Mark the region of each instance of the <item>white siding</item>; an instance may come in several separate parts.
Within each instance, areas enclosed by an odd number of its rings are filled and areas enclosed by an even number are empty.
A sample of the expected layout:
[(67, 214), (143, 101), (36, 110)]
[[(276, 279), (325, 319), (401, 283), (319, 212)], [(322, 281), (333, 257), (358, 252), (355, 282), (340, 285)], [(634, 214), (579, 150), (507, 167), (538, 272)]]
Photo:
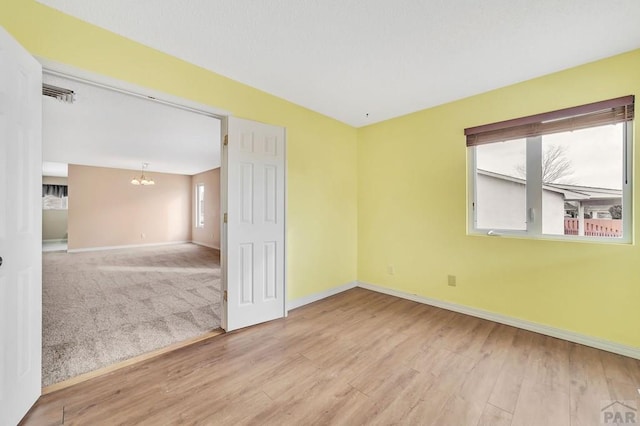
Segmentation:
[(520, 183), (512, 182), (507, 180), (481, 174), (477, 174), (476, 187), (476, 191), (477, 229), (526, 230), (526, 202), (525, 185)]
[(564, 198), (563, 194), (551, 191), (543, 190), (543, 219), (542, 228), (543, 234), (554, 235), (564, 235)]
[[(476, 191), (477, 229), (526, 230), (526, 188), (524, 184), (497, 177), (478, 174), (476, 178)], [(563, 194), (543, 189), (543, 234), (564, 235), (564, 199)]]

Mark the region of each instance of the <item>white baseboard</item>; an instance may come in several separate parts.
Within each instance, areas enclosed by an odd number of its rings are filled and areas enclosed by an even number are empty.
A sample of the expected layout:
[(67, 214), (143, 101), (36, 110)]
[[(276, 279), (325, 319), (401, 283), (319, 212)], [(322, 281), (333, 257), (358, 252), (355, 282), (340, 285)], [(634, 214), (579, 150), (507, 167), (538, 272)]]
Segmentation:
[(379, 286), (363, 282), (358, 282), (357, 286), (362, 288), (429, 305), (472, 316), (515, 327), (553, 337), (595, 348), (633, 358), (640, 359), (640, 348), (628, 346), (621, 344), (549, 326), (503, 315), (476, 308), (421, 296)]
[(339, 286), (317, 293), (293, 300), (287, 302), (287, 311), (295, 309), (303, 306), (323, 299), (345, 291), (349, 290), (358, 286), (358, 281), (353, 281), (346, 284)]
[(149, 247), (162, 246), (184, 244), (192, 242), (190, 241), (177, 241), (175, 242), (152, 243), (144, 244), (140, 244), (124, 245), (114, 246), (96, 247), (84, 248), (68, 249), (67, 252), (70, 253), (86, 252), (97, 251), (110, 250), (121, 249), (136, 248)]
[(220, 251), (220, 247), (217, 247), (213, 245), (205, 243), (192, 240), (191, 243), (197, 245), (214, 249)]
[(360, 287), (369, 290), (433, 306), (519, 328), (610, 352), (637, 359), (640, 359), (640, 348), (629, 346), (582, 334), (500, 314), (472, 307), (426, 297), (359, 281), (354, 281), (337, 287), (287, 302), (287, 311), (312, 303), (356, 287)]
[(54, 244), (63, 243), (67, 243), (67, 239), (49, 239), (45, 240), (42, 240), (42, 243), (45, 244)]

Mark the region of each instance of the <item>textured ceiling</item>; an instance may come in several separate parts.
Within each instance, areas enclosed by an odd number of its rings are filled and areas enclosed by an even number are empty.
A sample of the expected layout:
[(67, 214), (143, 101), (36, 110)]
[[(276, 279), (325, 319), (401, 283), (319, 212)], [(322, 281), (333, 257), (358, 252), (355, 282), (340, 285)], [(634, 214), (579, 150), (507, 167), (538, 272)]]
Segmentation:
[(640, 47), (640, 0), (327, 0), (136, 0), (38, 0), (45, 4), (139, 42), (352, 125), (362, 126), (620, 53)]
[[(65, 163), (140, 170), (143, 162), (149, 163), (149, 171), (190, 175), (215, 168), (220, 166), (220, 120), (182, 110), (156, 102), (56, 76), (45, 74), (43, 79), (45, 83), (74, 90), (76, 94), (76, 101), (72, 104), (63, 103), (52, 98), (43, 96), (43, 160), (46, 166), (56, 166), (49, 163)], [(59, 171), (48, 169), (43, 171), (48, 175), (59, 175)]]

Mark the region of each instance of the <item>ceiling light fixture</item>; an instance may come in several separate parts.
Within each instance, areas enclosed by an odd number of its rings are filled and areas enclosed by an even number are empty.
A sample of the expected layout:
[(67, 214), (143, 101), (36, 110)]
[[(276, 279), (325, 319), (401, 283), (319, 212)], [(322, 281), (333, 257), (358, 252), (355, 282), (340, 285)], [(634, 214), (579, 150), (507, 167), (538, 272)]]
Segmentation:
[(148, 167), (149, 163), (143, 163), (142, 166), (141, 173), (140, 177), (135, 177), (131, 180), (131, 184), (136, 185), (155, 185), (155, 183), (153, 179), (149, 177), (145, 176), (145, 171)]

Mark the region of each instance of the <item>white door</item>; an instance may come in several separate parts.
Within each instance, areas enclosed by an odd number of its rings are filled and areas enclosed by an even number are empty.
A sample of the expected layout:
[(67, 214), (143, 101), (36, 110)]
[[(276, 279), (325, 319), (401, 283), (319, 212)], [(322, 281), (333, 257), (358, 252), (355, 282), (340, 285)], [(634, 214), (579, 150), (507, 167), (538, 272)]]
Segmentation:
[(223, 207), (227, 213), (225, 255), (222, 259), (226, 282), (222, 286), (227, 289), (226, 322), (223, 326), (228, 331), (283, 317), (285, 312), (285, 128), (229, 117), (227, 124), (228, 140), (223, 158), (226, 177), (223, 172)]
[(16, 425), (41, 394), (41, 317), (42, 310), (41, 221), (42, 163), (41, 159), (42, 73), (40, 64), (11, 37), (4, 29), (0, 26), (0, 255), (2, 262), (0, 269), (0, 425)]

